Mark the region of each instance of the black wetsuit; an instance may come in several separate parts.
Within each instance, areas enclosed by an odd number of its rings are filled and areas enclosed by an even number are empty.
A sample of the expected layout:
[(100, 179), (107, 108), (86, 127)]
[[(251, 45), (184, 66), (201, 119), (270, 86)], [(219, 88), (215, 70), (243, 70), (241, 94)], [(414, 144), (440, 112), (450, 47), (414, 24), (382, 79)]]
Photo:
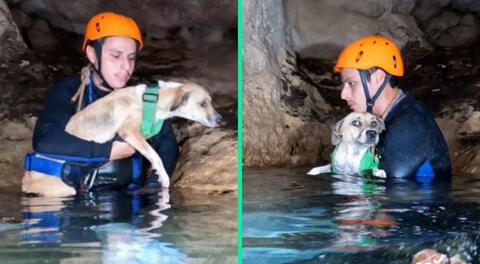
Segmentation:
[[(80, 84), (80, 77), (69, 77), (61, 80), (53, 86), (49, 92), (46, 104), (40, 114), (34, 130), (33, 141), (33, 149), (37, 152), (84, 158), (88, 159), (97, 158), (103, 158), (108, 161), (114, 139), (119, 141), (119, 137), (101, 144), (90, 141), (86, 141), (71, 135), (64, 131), (66, 125), (71, 117), (75, 114), (76, 104), (72, 103), (71, 99), (77, 90)], [(177, 142), (170, 122), (166, 120), (160, 132), (149, 140), (150, 145), (155, 149), (161, 158), (168, 175), (172, 175), (178, 158), (179, 152)], [(119, 185), (126, 185), (131, 178), (133, 162), (133, 155), (132, 157), (111, 162), (109, 168), (103, 169), (105, 177), (98, 178), (101, 184), (103, 179), (105, 184), (112, 183)], [(77, 187), (78, 181), (87, 173), (93, 169), (103, 165), (103, 163), (86, 163), (71, 162), (69, 166), (65, 166), (68, 170), (66, 179), (62, 174), (62, 179), (68, 184)], [(109, 93), (93, 87), (92, 99), (94, 101), (108, 94)], [(127, 174), (126, 177), (114, 177), (119, 173)]]
[(450, 179), (451, 175), (451, 168), (450, 159), (447, 146), (443, 136), (439, 128), (428, 110), (411, 96), (407, 94), (404, 98), (395, 105), (385, 118), (386, 131), (381, 134), (378, 150), (381, 158), (381, 163), (380, 168), (384, 169), (389, 177), (400, 178), (414, 177), (422, 173), (417, 173), (422, 166), (433, 169), (435, 179)]

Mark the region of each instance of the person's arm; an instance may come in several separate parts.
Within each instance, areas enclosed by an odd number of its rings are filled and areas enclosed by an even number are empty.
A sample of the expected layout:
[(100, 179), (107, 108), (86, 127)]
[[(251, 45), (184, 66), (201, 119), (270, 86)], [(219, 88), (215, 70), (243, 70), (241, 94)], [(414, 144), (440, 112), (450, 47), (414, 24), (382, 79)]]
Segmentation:
[(102, 158), (109, 159), (111, 153), (113, 140), (107, 142), (102, 144), (96, 143), (92, 141), (86, 141), (69, 134), (64, 130), (69, 120), (75, 113), (76, 104), (71, 102), (70, 99), (76, 91), (80, 83), (79, 79), (69, 78), (65, 78), (53, 86), (48, 94), (47, 101), (38, 119), (34, 130), (33, 139), (33, 149), (38, 152), (86, 158)]
[(159, 155), (162, 161), (166, 171), (169, 176), (171, 177), (175, 169), (176, 163), (178, 159), (179, 155), (179, 150), (177, 141), (170, 120), (165, 120), (162, 128), (160, 132), (155, 136), (151, 139), (149, 141), (151, 145)]

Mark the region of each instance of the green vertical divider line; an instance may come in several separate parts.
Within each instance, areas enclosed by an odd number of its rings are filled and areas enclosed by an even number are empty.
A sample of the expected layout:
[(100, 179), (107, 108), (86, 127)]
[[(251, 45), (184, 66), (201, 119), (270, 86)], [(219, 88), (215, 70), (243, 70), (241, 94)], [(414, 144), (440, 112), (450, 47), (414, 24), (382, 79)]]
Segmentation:
[(242, 120), (243, 122), (242, 113), (242, 71), (242, 5), (242, 0), (238, 0), (237, 7), (237, 17), (238, 38), (237, 47), (237, 86), (238, 104), (237, 109), (238, 123), (237, 127), (238, 131), (237, 148), (238, 180), (238, 212), (237, 210), (238, 220), (237, 228), (238, 246), (237, 253), (238, 259), (238, 263), (242, 263), (242, 145)]

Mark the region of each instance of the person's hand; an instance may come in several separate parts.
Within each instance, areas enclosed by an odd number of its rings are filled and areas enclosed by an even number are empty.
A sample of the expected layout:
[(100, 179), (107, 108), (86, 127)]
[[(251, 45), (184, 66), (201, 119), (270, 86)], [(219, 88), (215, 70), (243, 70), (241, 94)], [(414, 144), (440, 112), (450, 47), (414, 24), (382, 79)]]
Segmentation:
[(112, 147), (110, 155), (110, 160), (115, 160), (127, 158), (131, 156), (135, 153), (135, 149), (130, 145), (126, 142), (117, 141), (113, 141)]

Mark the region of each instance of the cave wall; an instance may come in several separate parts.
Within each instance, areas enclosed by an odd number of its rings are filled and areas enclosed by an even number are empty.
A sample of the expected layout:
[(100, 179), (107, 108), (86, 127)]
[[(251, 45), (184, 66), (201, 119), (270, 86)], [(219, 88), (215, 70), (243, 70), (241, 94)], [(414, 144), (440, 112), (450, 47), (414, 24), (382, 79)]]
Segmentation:
[(111, 1), (101, 0), (74, 0), (70, 1), (54, 0), (7, 0), (15, 17), (27, 37), (34, 46), (40, 31), (44, 33), (41, 38), (47, 38), (49, 33), (48, 28), (55, 28), (83, 36), (85, 26), (89, 19), (97, 13), (105, 11), (112, 11), (130, 16), (138, 23), (144, 36), (145, 45), (168, 46), (175, 45), (171, 39), (181, 39), (192, 45), (203, 43), (221, 42), (227, 37), (231, 37), (236, 32), (237, 20), (237, 2), (230, 0), (191, 0), (179, 1), (157, 0), (130, 1), (126, 0), (115, 0)]
[(0, 0), (0, 57), (0, 62), (4, 62), (13, 57), (15, 57), (26, 49), (26, 45), (25, 44), (18, 28), (15, 22), (12, 17), (10, 10), (8, 6), (4, 0)]
[(323, 118), (329, 113), (330, 109), (315, 92), (313, 88), (291, 73), (295, 66), (295, 60), (290, 43), (285, 34), (285, 21), (282, 15), (284, 7), (275, 0), (260, 1), (246, 0), (243, 4), (243, 145), (243, 164), (247, 166), (256, 165), (305, 164), (318, 159), (318, 155), (322, 145), (327, 144), (329, 140), (321, 137), (323, 131), (328, 130), (328, 126), (319, 122), (311, 122), (314, 118), (312, 112), (307, 109), (318, 108), (319, 112), (315, 115), (319, 118)]

